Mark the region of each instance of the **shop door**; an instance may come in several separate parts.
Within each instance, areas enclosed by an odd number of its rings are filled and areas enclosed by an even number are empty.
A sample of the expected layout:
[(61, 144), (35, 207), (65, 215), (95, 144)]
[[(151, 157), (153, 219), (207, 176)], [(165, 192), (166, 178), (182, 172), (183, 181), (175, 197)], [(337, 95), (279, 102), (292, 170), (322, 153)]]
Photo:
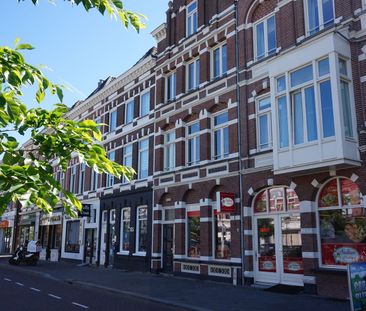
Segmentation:
[(173, 271), (173, 266), (174, 246), (174, 224), (165, 224), (163, 227), (163, 271), (167, 273), (172, 273)]
[(255, 282), (264, 283), (277, 283), (303, 286), (303, 269), (302, 250), (301, 233), (300, 214), (281, 214), (279, 215), (254, 217), (254, 243), (255, 249), (254, 256), (255, 266), (254, 270), (255, 274)]

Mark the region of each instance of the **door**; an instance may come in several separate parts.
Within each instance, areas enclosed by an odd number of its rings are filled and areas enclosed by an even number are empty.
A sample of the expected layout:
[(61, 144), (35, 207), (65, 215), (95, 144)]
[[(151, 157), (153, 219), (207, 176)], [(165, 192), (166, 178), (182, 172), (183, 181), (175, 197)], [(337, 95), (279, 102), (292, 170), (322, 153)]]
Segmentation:
[(108, 217), (107, 211), (103, 211), (102, 216), (102, 221), (101, 236), (101, 240), (100, 259), (100, 265), (104, 265), (106, 260), (106, 256), (107, 240), (107, 215)]
[(163, 271), (167, 273), (172, 273), (173, 271), (173, 266), (174, 246), (174, 224), (165, 224), (163, 227)]
[(280, 214), (278, 215), (262, 216), (254, 218), (254, 238), (255, 250), (254, 254), (255, 266), (254, 270), (255, 276), (255, 282), (273, 283), (277, 283), (303, 286), (303, 269), (302, 250), (301, 233), (300, 214)]

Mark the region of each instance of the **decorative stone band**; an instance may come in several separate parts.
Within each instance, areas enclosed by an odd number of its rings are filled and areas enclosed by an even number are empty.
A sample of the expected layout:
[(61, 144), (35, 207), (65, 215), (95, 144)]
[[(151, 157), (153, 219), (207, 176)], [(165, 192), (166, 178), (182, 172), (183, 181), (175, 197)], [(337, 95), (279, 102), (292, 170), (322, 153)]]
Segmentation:
[(222, 277), (231, 278), (232, 274), (232, 270), (231, 267), (215, 265), (209, 265), (208, 268), (208, 275), (213, 276), (217, 276)]

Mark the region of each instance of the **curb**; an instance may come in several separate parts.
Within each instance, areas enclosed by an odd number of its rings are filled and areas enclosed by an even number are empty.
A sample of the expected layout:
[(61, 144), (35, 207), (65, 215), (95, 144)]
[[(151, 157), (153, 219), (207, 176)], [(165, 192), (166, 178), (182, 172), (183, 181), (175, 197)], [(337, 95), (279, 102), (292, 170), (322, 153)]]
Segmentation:
[(111, 292), (125, 295), (130, 296), (137, 298), (142, 299), (149, 301), (158, 303), (186, 309), (186, 310), (199, 311), (212, 311), (211, 309), (196, 307), (186, 304), (163, 299), (155, 298), (148, 295), (140, 294), (139, 293), (122, 290), (92, 283), (74, 280), (64, 280), (67, 281), (67, 282), (87, 287), (97, 288)]

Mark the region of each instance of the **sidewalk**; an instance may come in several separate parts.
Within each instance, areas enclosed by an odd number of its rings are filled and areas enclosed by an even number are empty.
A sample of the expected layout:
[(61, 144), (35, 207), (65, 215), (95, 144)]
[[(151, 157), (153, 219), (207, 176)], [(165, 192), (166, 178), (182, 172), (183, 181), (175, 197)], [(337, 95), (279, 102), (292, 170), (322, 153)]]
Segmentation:
[(6, 258), (0, 258), (0, 268), (4, 268), (21, 270), (27, 273), (37, 273), (53, 279), (86, 286), (96, 287), (105, 290), (131, 295), (137, 297), (180, 307), (184, 309), (195, 310), (241, 311), (246, 310), (250, 311), (273, 310), (293, 310), (300, 311), (304, 310), (341, 311), (351, 310), (348, 301), (338, 301), (302, 294), (292, 295), (273, 293), (250, 287), (235, 287), (229, 284), (222, 284), (217, 282), (197, 280), (146, 273), (132, 272), (125, 272), (118, 270), (85, 266), (81, 267), (73, 263), (63, 262), (53, 263), (40, 261), (37, 267), (20, 266), (16, 267), (8, 266)]

